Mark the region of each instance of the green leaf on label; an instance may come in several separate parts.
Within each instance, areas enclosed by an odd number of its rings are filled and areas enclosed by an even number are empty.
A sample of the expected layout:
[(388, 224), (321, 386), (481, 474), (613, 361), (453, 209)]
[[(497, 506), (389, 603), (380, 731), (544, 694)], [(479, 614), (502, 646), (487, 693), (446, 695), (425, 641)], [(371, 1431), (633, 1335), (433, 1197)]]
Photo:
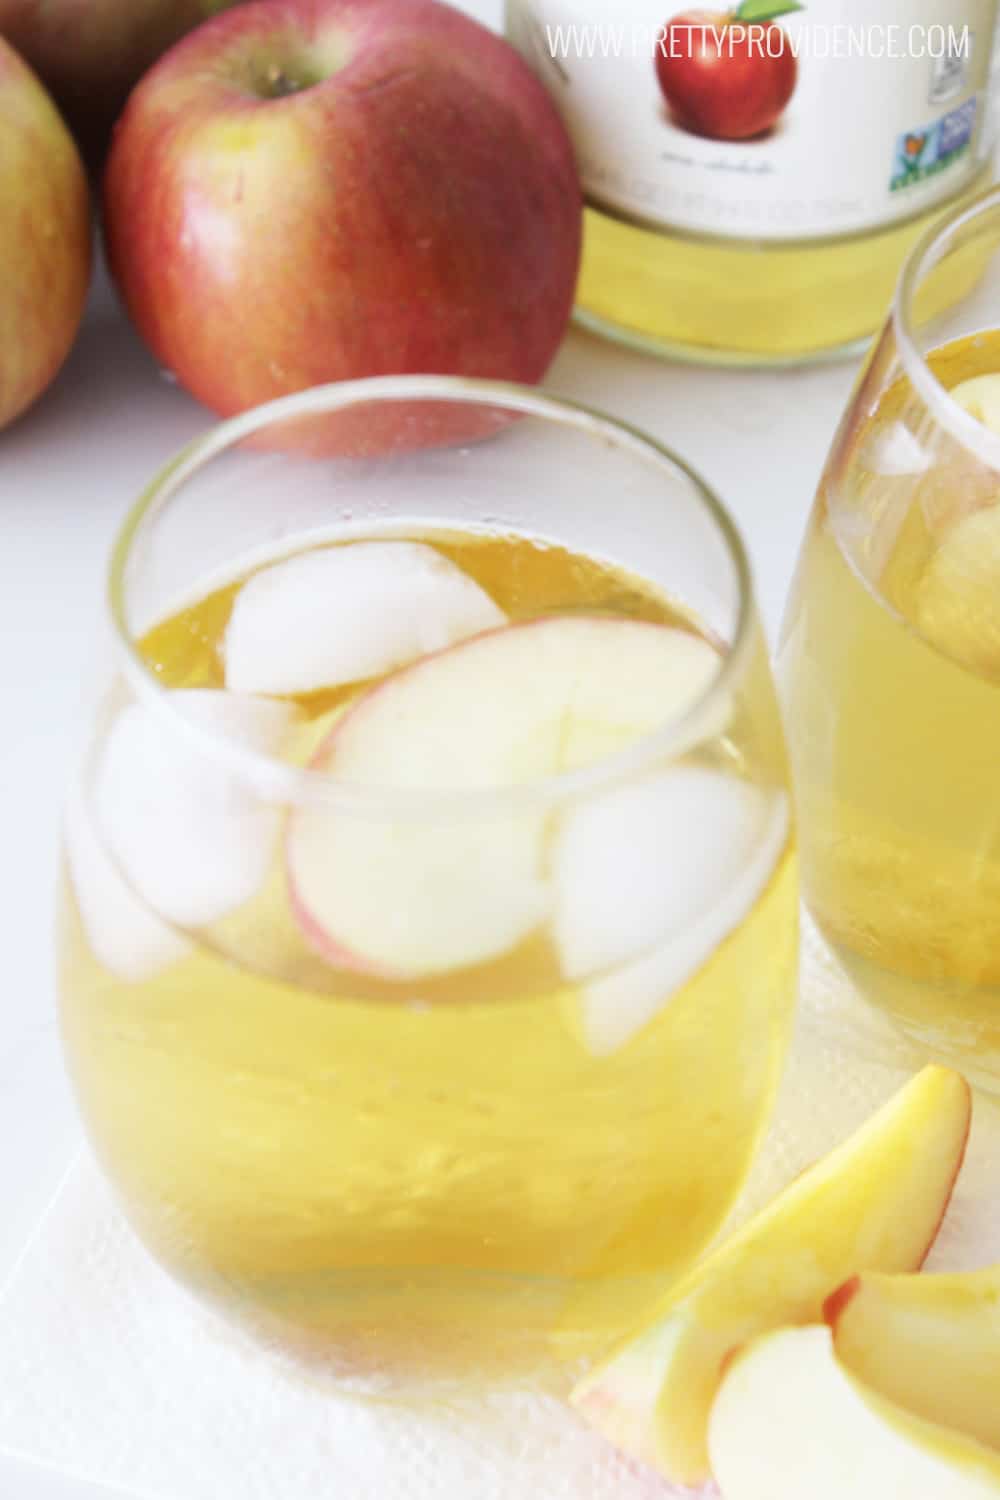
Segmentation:
[(733, 15), (733, 21), (740, 23), (761, 23), (770, 21), (787, 14), (804, 10), (805, 6), (797, 0), (742, 0)]

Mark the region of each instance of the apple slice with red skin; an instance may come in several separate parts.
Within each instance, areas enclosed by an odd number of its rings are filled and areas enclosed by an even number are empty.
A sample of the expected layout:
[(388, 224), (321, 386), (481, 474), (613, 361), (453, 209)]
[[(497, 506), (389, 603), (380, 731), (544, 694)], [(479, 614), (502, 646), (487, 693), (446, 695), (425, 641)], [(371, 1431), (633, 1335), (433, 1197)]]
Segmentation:
[[(365, 694), (338, 722), (312, 764), (350, 787), (383, 789), (391, 795), (370, 811), (314, 800), (294, 811), (287, 832), (287, 861), (292, 903), (308, 941), (331, 961), (402, 979), (430, 977), (499, 958), (543, 926), (552, 912), (546, 845), (559, 808), (540, 798), (463, 808), (461, 793), (525, 787), (555, 773), (581, 768), (636, 741), (698, 701), (720, 670), (720, 655), (703, 639), (681, 629), (607, 617), (569, 616), (524, 622), (488, 632), (412, 664)], [(433, 791), (455, 799), (454, 807), (433, 808), (425, 795)]]
[(838, 1357), (827, 1327), (775, 1329), (739, 1353), (728, 1369), (712, 1410), (709, 1439), (713, 1472), (726, 1500), (885, 1500), (1000, 1500), (1000, 1454), (937, 1422), (927, 1420), (890, 1401), (857, 1378)]
[[(965, 1080), (950, 1070), (931, 1065), (915, 1077), (844, 1144), (797, 1179), (768, 1206), (679, 1281), (637, 1334), (627, 1339), (573, 1391), (572, 1403), (614, 1443), (652, 1465), (676, 1483), (695, 1486), (709, 1478), (708, 1428), (710, 1411), (728, 1358), (750, 1339), (781, 1324), (819, 1322), (826, 1297), (850, 1274), (860, 1269), (913, 1270), (921, 1265), (936, 1236), (964, 1156), (971, 1116), (971, 1094)], [(808, 1490), (795, 1500), (813, 1500)]]
[(926, 1420), (940, 1422), (1000, 1450), (1000, 1265), (974, 1272), (926, 1275), (892, 1275), (867, 1272), (849, 1280), (827, 1301), (823, 1314), (833, 1330), (837, 1356), (848, 1370), (880, 1394)]

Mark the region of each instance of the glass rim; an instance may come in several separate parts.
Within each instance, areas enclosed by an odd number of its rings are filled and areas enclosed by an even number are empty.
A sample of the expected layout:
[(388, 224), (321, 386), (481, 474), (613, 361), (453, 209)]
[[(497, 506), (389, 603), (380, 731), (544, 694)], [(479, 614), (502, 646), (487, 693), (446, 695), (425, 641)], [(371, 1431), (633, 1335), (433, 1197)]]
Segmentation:
[[(681, 456), (632, 425), (574, 400), (513, 383), (461, 376), (405, 375), (372, 377), (321, 385), (266, 403), (218, 423), (186, 445), (157, 472), (128, 511), (114, 538), (106, 578), (106, 599), (115, 647), (125, 678), (138, 701), (149, 706), (196, 751), (244, 776), (268, 800), (299, 804), (316, 801), (367, 814), (386, 812), (423, 818), (442, 813), (467, 816), (562, 801), (626, 779), (667, 758), (679, 759), (715, 732), (715, 709), (741, 671), (756, 619), (751, 565), (740, 532), (717, 494)], [(129, 569), (144, 529), (202, 466), (240, 441), (274, 423), (366, 403), (404, 399), (486, 404), (576, 429), (582, 434), (597, 437), (683, 477), (717, 530), (733, 566), (738, 597), (733, 639), (709, 682), (678, 711), (628, 745), (577, 769), (550, 773), (526, 782), (469, 788), (372, 786), (340, 780), (333, 773), (310, 766), (296, 766), (239, 742), (184, 715), (171, 701), (172, 690), (161, 683), (142, 656), (126, 619), (125, 593)], [(259, 695), (266, 701), (285, 701), (281, 695)]]
[(989, 467), (1000, 470), (1000, 436), (975, 419), (956, 402), (934, 373), (920, 349), (912, 316), (916, 293), (923, 279), (941, 260), (955, 237), (963, 228), (991, 210), (1000, 210), (1000, 184), (996, 184), (934, 222), (912, 248), (902, 268), (893, 298), (890, 319), (900, 362), (911, 383), (941, 426), (962, 445)]

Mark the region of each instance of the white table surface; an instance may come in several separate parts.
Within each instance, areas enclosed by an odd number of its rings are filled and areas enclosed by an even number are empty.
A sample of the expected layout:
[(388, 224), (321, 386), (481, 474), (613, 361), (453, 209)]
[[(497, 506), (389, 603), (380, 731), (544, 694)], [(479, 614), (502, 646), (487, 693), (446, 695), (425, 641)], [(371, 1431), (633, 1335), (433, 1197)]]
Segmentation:
[[(115, 530), (143, 484), (178, 447), (211, 423), (210, 415), (163, 377), (127, 324), (99, 270), (78, 343), (58, 381), (32, 411), (0, 436), (0, 679), (4, 690), (0, 743), (0, 906), (4, 952), (0, 998), (0, 1286), (9, 1272), (72, 1150), (79, 1130), (60, 1062), (55, 1013), (52, 915), (59, 805), (92, 675), (103, 604), (103, 568)], [(841, 362), (799, 371), (732, 372), (662, 364), (572, 331), (546, 380), (547, 387), (623, 416), (679, 450), (721, 493), (744, 533), (754, 563), (761, 606), (772, 640), (823, 457), (852, 385), (856, 365)], [(93, 1500), (109, 1492), (0, 1457), (0, 1497), (21, 1500)], [(479, 0), (468, 7), (491, 18), (490, 0)]]

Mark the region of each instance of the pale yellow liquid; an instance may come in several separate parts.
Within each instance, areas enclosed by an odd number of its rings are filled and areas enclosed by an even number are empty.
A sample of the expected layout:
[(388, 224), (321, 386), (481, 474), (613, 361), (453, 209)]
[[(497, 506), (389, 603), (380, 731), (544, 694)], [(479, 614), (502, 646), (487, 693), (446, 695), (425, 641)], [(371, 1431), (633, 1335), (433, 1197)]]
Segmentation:
[[(965, 194), (916, 218), (880, 231), (843, 238), (779, 244), (706, 238), (637, 227), (591, 206), (587, 211), (582, 266), (577, 295), (578, 315), (586, 325), (653, 352), (719, 363), (795, 363), (864, 343), (883, 323), (904, 258), (932, 222), (988, 186), (993, 171), (987, 163)], [(935, 297), (941, 309), (959, 300), (972, 286), (982, 266), (953, 257), (940, 281)]]
[[(289, 949), (286, 976), (257, 972), (203, 947), (147, 984), (124, 984), (102, 968), (90, 951), (69, 890), (61, 929), (63, 1027), (73, 1075), (92, 1139), (142, 1239), (179, 1278), (281, 1348), (370, 1389), (460, 1378), (502, 1378), (557, 1369), (603, 1348), (706, 1245), (734, 1200), (768, 1116), (791, 1020), (796, 899), (792, 860), (785, 850), (755, 908), (659, 1016), (610, 1056), (588, 1052), (578, 1024), (576, 992), (553, 978), (553, 957), (541, 939), (499, 964), (458, 976), (416, 1005), (411, 986), (366, 997), (351, 978)], [(604, 611), (689, 625), (643, 585), (584, 558), (511, 537), (437, 541), (516, 618), (568, 610)], [(238, 584), (175, 617), (146, 638), (145, 655), (172, 686), (220, 685), (219, 644)], [(329, 713), (330, 694), (300, 701), (308, 714)]]
[[(913, 1037), (993, 1089), (1000, 1088), (1000, 512), (1000, 485), (984, 471), (962, 466), (959, 454), (924, 476), (875, 479), (864, 471), (864, 455), (874, 433), (898, 412), (903, 385), (890, 391), (822, 493), (807, 539), (787, 618), (780, 663), (800, 812), (804, 894), (825, 933), (869, 1000), (886, 1010)], [(951, 344), (930, 359), (946, 386), (1000, 367), (1000, 335), (988, 335)], [(880, 558), (874, 577), (866, 577), (844, 550), (858, 540), (861, 515), (876, 511), (885, 520), (892, 518), (895, 500), (905, 518), (890, 546), (879, 542), (877, 525), (866, 539), (866, 556)], [(954, 527), (975, 511), (985, 526), (962, 574), (942, 570), (943, 547), (954, 546)]]

